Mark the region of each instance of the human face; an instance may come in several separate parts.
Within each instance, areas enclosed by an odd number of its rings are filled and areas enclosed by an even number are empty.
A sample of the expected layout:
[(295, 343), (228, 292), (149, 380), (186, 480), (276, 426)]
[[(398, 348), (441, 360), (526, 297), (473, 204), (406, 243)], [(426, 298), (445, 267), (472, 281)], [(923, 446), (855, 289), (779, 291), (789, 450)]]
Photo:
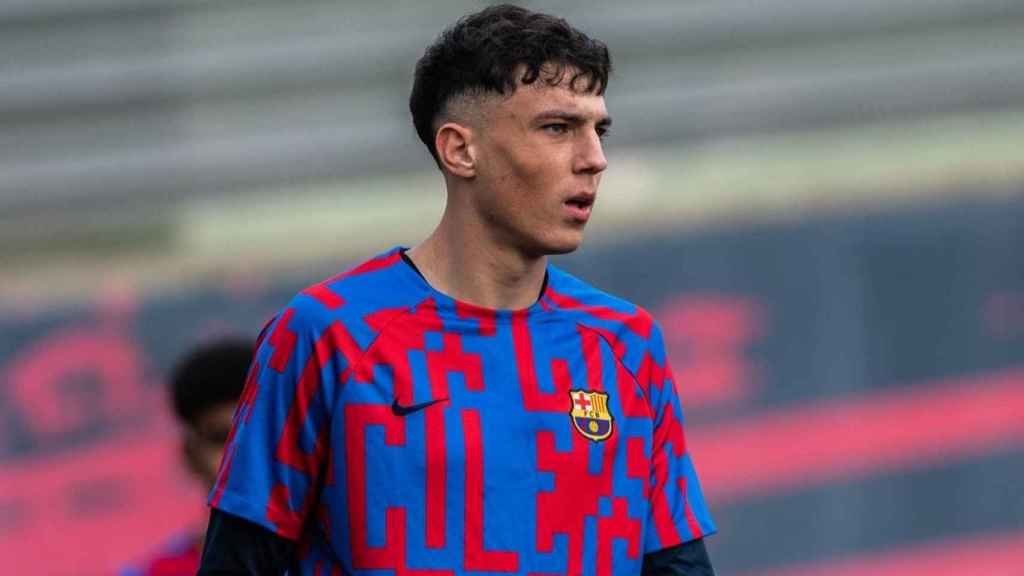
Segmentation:
[(552, 86), (540, 79), (530, 85), (521, 85), (508, 97), (494, 99), (490, 105), (477, 147), (477, 167), (474, 196), (476, 209), (497, 241), (530, 256), (539, 256), (571, 252), (579, 246), (595, 200), (602, 173), (607, 166), (601, 140), (610, 123), (603, 96), (574, 90), (568, 85), (571, 74), (567, 72), (562, 83)]
[(234, 403), (223, 403), (209, 408), (198, 414), (195, 420), (195, 425), (187, 427), (185, 448), (187, 460), (192, 471), (198, 479), (209, 489), (214, 485), (226, 442), (231, 430), (235, 407)]

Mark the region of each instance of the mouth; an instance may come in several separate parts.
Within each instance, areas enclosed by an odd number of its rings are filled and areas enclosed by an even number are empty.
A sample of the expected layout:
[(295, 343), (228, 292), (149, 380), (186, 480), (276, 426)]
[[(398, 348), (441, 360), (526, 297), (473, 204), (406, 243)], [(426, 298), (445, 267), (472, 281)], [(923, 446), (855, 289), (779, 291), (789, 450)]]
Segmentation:
[(564, 204), (572, 219), (581, 222), (586, 222), (589, 217), (592, 207), (596, 198), (596, 194), (584, 192), (575, 195), (566, 200)]

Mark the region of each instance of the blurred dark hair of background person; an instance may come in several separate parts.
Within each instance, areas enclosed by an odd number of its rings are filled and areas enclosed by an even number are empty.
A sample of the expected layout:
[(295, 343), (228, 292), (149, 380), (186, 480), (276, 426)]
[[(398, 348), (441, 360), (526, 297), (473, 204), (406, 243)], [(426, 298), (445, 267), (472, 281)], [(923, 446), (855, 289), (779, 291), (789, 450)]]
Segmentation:
[[(236, 405), (245, 385), (247, 373), (254, 353), (254, 344), (246, 339), (231, 337), (202, 344), (189, 351), (179, 362), (172, 373), (169, 385), (169, 402), (181, 430), (181, 447), (183, 459), (191, 475), (207, 492), (212, 487), (231, 428)], [(141, 563), (121, 572), (122, 576), (193, 576), (198, 569), (204, 535), (203, 527), (193, 527), (174, 536), (156, 550), (155, 554)]]

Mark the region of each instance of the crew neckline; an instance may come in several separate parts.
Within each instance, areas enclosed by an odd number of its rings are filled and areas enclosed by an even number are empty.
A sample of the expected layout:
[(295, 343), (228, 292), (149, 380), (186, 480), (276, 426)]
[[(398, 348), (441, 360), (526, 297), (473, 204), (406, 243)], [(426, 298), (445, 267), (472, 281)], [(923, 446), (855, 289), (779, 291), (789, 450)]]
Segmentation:
[(415, 282), (428, 292), (446, 301), (452, 302), (456, 308), (472, 313), (500, 316), (506, 315), (510, 316), (528, 314), (535, 312), (543, 312), (549, 309), (550, 305), (544, 302), (549, 287), (551, 274), (551, 265), (550, 261), (546, 263), (544, 279), (537, 299), (528, 307), (516, 309), (492, 308), (477, 305), (457, 299), (435, 288), (428, 282), (423, 274), (407, 254), (408, 247), (399, 247), (398, 251), (401, 259), (404, 264), (404, 268), (411, 272)]

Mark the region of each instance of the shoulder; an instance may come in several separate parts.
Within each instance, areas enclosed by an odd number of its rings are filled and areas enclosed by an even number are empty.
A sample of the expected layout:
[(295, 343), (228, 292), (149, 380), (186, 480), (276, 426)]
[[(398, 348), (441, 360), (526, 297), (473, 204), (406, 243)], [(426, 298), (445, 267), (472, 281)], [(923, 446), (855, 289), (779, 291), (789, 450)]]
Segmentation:
[(623, 298), (608, 293), (552, 265), (549, 269), (549, 285), (544, 297), (559, 311), (569, 316), (577, 323), (598, 332), (616, 348), (617, 355), (632, 368), (638, 368), (642, 356), (654, 349), (661, 349), (661, 330), (651, 314), (644, 308)]
[(606, 342), (619, 362), (632, 376), (652, 406), (657, 405), (669, 396), (664, 395), (665, 385), (671, 378), (663, 335), (660, 325), (646, 309), (629, 301), (600, 290), (565, 272), (551, 267), (549, 278), (549, 287), (545, 294), (555, 312), (573, 321), (583, 330), (597, 335)]
[(351, 268), (301, 290), (268, 324), (264, 332), (273, 331), (272, 325), (284, 323), (293, 331), (318, 333), (339, 322), (345, 325), (373, 323), (373, 319), (397, 314), (410, 308), (422, 297), (421, 290), (410, 278), (410, 274), (415, 274), (402, 262), (401, 249), (396, 247), (373, 257)]
[(549, 285), (545, 295), (561, 310), (577, 312), (580, 322), (599, 322), (611, 327), (617, 325), (646, 340), (650, 338), (657, 326), (651, 314), (644, 308), (625, 299), (601, 290), (578, 278), (552, 265), (549, 269)]

